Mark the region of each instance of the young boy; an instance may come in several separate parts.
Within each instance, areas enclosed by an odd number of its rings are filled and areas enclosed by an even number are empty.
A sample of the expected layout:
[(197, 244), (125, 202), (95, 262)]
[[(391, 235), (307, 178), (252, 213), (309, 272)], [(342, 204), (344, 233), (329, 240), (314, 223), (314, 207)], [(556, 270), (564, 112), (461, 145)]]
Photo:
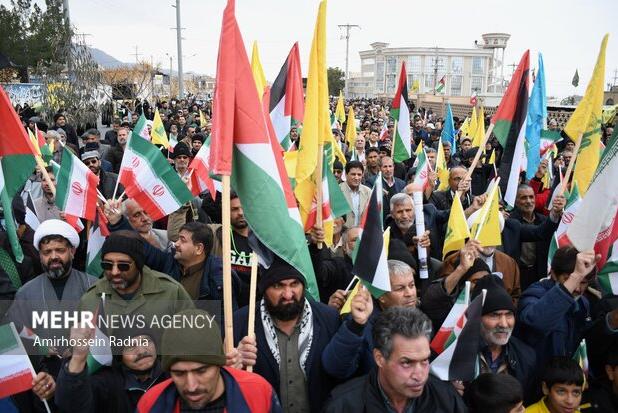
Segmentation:
[(584, 373), (576, 361), (562, 357), (556, 357), (549, 362), (542, 377), (542, 389), (544, 396), (540, 401), (526, 408), (525, 413), (571, 413), (580, 412), (579, 408), (582, 398), (584, 379)]
[(469, 413), (483, 413), (487, 412), (498, 413), (524, 413), (522, 387), (518, 380), (507, 374), (501, 374), (485, 373), (480, 375), (466, 387), (464, 394), (464, 399), (469, 409)]

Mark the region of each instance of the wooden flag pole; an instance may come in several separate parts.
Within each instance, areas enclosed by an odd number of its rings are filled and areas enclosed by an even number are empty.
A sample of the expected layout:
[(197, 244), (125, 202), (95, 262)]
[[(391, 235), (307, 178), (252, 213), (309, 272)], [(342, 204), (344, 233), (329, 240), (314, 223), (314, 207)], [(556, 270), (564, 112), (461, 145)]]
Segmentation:
[(223, 190), (222, 195), (222, 245), (223, 249), (222, 253), (223, 261), (223, 303), (224, 307), (225, 343), (225, 350), (226, 354), (233, 350), (233, 326), (232, 289), (231, 266), (231, 242), (230, 219), (230, 176), (224, 175), (222, 177)]
[[(318, 148), (318, 161), (315, 173), (316, 191), (316, 228), (323, 229), (323, 216), (322, 212), (323, 192), (322, 183), (323, 175), (322, 177), (323, 161), (323, 143), (319, 143)], [(318, 241), (317, 246), (318, 249), (322, 249), (323, 243)]]
[(56, 188), (51, 179), (48, 173), (41, 157), (36, 155), (33, 155), (35, 158), (36, 163), (40, 170), (44, 179), (50, 188), (55, 198), (56, 192)]
[[(573, 155), (569, 164), (566, 172), (562, 181), (562, 184), (558, 195), (563, 195), (570, 179), (570, 177), (573, 172), (574, 166), (576, 161), (583, 137), (583, 133), (580, 134), (573, 151)], [(548, 168), (552, 166), (548, 165)]]
[[(250, 288), (248, 322), (247, 336), (251, 337), (255, 337), (255, 326), (256, 294), (257, 274), (257, 270), (258, 262), (257, 255), (253, 252), (251, 255), (250, 264), (251, 262), (251, 269)], [(247, 366), (246, 371), (253, 372), (253, 366)]]

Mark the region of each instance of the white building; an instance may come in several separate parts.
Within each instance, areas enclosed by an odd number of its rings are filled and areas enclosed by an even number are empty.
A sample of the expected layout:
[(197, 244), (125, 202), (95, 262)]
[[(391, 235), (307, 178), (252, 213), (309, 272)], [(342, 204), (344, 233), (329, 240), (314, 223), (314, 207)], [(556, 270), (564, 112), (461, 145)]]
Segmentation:
[[(486, 97), (501, 96), (504, 89), (503, 63), (504, 50), (510, 35), (502, 33), (483, 34), (484, 42), (471, 49), (411, 47), (389, 48), (387, 43), (377, 42), (371, 44), (371, 50), (359, 52), (361, 60), (361, 74), (349, 78), (349, 98), (368, 97), (392, 97), (396, 89), (401, 63), (406, 62), (408, 95), (427, 94), (434, 94), (434, 90), (440, 79), (445, 78), (445, 87), (440, 94), (447, 96), (469, 96), (476, 92), (477, 95)], [(412, 90), (417, 81), (420, 90)]]

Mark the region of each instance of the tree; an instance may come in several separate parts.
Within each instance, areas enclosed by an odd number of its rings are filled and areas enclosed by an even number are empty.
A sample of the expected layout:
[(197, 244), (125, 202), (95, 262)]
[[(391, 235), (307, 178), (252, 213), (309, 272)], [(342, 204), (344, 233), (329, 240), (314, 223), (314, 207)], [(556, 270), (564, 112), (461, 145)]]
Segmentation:
[(327, 70), (328, 82), (329, 94), (333, 96), (339, 95), (340, 91), (344, 89), (345, 85), (345, 73), (340, 68), (336, 67), (329, 67)]
[(66, 65), (71, 35), (71, 30), (65, 23), (63, 17), (62, 0), (45, 0), (45, 7), (44, 11), (30, 0), (10, 0), (10, 8), (0, 4), (0, 51), (19, 67), (18, 71), (21, 82), (29, 82), (29, 69), (36, 74), (38, 69), (50, 70), (51, 69), (60, 70)]
[(131, 65), (125, 65), (114, 68), (106, 69), (101, 70), (103, 85), (108, 85), (112, 87), (112, 93), (107, 97), (111, 98), (126, 100), (133, 100), (137, 98), (143, 98), (147, 95), (152, 93), (153, 83), (153, 76), (159, 69), (144, 61)]

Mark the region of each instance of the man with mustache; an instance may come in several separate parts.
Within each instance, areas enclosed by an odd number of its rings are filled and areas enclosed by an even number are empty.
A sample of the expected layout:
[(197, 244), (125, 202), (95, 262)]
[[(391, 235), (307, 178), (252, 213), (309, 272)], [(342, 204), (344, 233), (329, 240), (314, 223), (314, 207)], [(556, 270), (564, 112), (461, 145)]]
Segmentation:
[(489, 274), (477, 281), (471, 299), (482, 293), (483, 288), (487, 291), (482, 310), (481, 325), (481, 336), (479, 352), (479, 373), (508, 374), (516, 378), (521, 384), (525, 394), (533, 386), (536, 362), (534, 350), (518, 338), (512, 336), (515, 323), (515, 308), (511, 297), (506, 290), (501, 279), (496, 274)]
[(119, 339), (131, 341), (118, 350), (119, 354), (115, 355), (111, 366), (104, 366), (93, 374), (89, 374), (86, 364), (89, 352), (89, 346), (81, 344), (94, 337), (94, 330), (86, 328), (74, 328), (71, 332), (71, 337), (77, 344), (73, 347), (72, 358), (64, 364), (60, 371), (56, 385), (55, 400), (56, 405), (63, 411), (72, 412), (102, 412), (131, 413), (135, 411), (139, 400), (151, 387), (169, 378), (169, 374), (163, 371), (157, 358), (157, 345), (150, 330), (126, 330)]
[(307, 299), (305, 295), (305, 279), (298, 270), (277, 257), (268, 269), (263, 272), (258, 282), (259, 294), (264, 297), (256, 303), (256, 321), (254, 338), (247, 336), (248, 317), (248, 307), (241, 308), (234, 315), (234, 340), (245, 366), (253, 365), (253, 371), (266, 379), (275, 389), (279, 396), (283, 410), (288, 413), (320, 411), (329, 393), (337, 382), (326, 373), (322, 358), (323, 351), (337, 330), (340, 323), (337, 311), (322, 303)]

